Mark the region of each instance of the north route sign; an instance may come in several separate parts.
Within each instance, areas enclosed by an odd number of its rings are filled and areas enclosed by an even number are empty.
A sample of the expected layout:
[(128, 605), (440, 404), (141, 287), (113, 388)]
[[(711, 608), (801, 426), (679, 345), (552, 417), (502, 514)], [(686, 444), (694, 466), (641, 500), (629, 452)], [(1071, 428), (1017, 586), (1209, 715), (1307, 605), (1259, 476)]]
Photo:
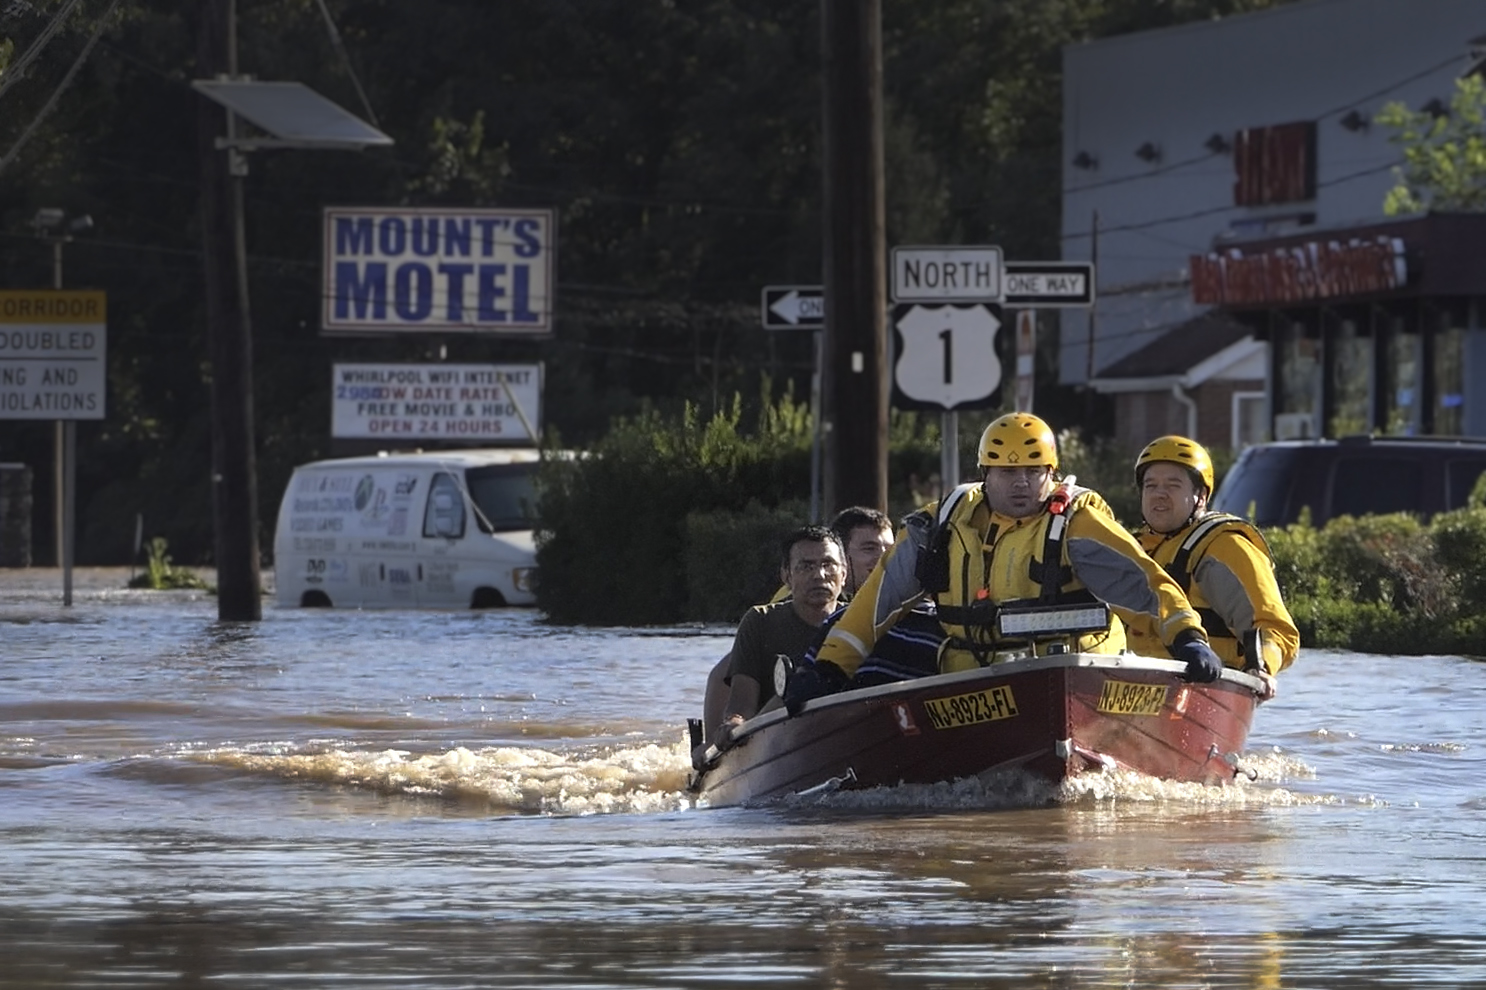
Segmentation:
[(819, 329), (825, 325), (825, 303), (823, 286), (771, 286), (763, 288), (761, 306), (762, 328), (771, 330), (790, 329)]
[(1004, 265), (1003, 284), (1005, 305), (1034, 308), (1089, 307), (1094, 304), (1094, 266), (1092, 262), (1008, 262)]
[(894, 247), (891, 252), (891, 297), (894, 302), (1000, 302), (1002, 295), (1002, 251), (998, 246), (942, 247)]
[(46, 290), (0, 290), (0, 419), (53, 420), (100, 420), (105, 418), (106, 376), (106, 294), (101, 291)]
[(902, 409), (953, 410), (994, 408), (999, 405), (1002, 380), (1001, 307), (987, 304), (955, 304), (931, 306), (900, 303), (892, 312), (897, 357), (894, 366), (893, 406)]
[(463, 332), (514, 335), (545, 335), (552, 331), (556, 249), (554, 216), (552, 210), (520, 209), (333, 207), (324, 210), (322, 329), (328, 334)]

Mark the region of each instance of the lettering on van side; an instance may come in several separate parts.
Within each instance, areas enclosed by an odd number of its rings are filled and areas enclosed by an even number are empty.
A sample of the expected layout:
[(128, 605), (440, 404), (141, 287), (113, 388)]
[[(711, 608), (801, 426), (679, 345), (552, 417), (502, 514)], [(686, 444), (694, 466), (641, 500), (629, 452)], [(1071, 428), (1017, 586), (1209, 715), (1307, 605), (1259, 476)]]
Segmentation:
[(296, 513), (333, 513), (350, 512), (352, 508), (352, 499), (348, 496), (318, 496), (309, 498), (295, 497), (292, 510)]
[(299, 478), (296, 487), (297, 493), (351, 492), (352, 488), (352, 478), (347, 475), (318, 475), (310, 473)]
[(450, 595), (455, 591), (454, 580), (459, 568), (458, 562), (446, 560), (434, 560), (427, 563), (425, 567), (425, 586), (429, 592)]
[(293, 549), (298, 552), (307, 552), (311, 553), (322, 552), (335, 552), (337, 545), (337, 540), (333, 537), (303, 537), (295, 536), (293, 540)]
[(291, 532), (341, 532), (343, 520), (340, 516), (327, 516), (325, 517), (299, 517), (291, 520)]

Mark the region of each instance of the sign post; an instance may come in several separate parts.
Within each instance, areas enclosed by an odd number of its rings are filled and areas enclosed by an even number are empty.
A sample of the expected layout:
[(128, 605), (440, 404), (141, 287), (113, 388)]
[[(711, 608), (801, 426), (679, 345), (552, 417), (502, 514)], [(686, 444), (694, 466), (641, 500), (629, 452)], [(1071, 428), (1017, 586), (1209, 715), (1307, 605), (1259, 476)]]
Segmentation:
[(813, 331), (811, 393), (810, 398), (813, 429), (811, 457), (811, 488), (809, 518), (812, 523), (820, 522), (820, 496), (822, 467), (821, 388), (825, 317), (824, 286), (785, 285), (763, 287), (761, 298), (761, 324), (765, 330), (784, 330), (805, 329)]
[(72, 564), (74, 553), (75, 480), (75, 420), (103, 420), (105, 413), (106, 357), (106, 297), (102, 291), (71, 291), (57, 289), (0, 291), (0, 419), (56, 420), (63, 431), (61, 450), (59, 535), (60, 565), (63, 573), (63, 605), (72, 605)]

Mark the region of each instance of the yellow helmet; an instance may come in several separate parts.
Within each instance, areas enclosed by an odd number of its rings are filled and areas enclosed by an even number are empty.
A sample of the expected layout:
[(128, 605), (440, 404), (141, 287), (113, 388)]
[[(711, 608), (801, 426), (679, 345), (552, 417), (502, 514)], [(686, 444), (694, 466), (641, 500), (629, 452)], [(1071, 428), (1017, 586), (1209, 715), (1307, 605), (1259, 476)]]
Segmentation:
[(1053, 431), (1042, 419), (1029, 413), (1008, 413), (991, 422), (982, 435), (979, 446), (979, 464), (983, 467), (1017, 467), (1046, 465), (1056, 469), (1059, 463)]
[(1203, 446), (1185, 437), (1171, 435), (1158, 438), (1147, 445), (1138, 456), (1135, 465), (1135, 479), (1137, 487), (1141, 485), (1145, 468), (1151, 463), (1168, 462), (1187, 468), (1198, 476), (1210, 496), (1214, 489), (1214, 471), (1209, 453)]

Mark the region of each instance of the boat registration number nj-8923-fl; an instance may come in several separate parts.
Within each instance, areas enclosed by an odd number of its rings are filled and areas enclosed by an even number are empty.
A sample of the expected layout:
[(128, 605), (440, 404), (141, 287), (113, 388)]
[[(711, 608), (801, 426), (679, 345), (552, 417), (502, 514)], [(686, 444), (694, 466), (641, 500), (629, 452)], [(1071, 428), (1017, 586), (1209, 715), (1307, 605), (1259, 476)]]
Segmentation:
[(1166, 699), (1167, 690), (1164, 684), (1145, 684), (1110, 680), (1103, 684), (1097, 710), (1102, 713), (1136, 715), (1157, 715), (1161, 711)]
[(926, 699), (924, 703), (934, 728), (940, 729), (964, 726), (1013, 717), (1019, 714), (1011, 689), (1008, 685), (1000, 685), (977, 692), (937, 699)]

